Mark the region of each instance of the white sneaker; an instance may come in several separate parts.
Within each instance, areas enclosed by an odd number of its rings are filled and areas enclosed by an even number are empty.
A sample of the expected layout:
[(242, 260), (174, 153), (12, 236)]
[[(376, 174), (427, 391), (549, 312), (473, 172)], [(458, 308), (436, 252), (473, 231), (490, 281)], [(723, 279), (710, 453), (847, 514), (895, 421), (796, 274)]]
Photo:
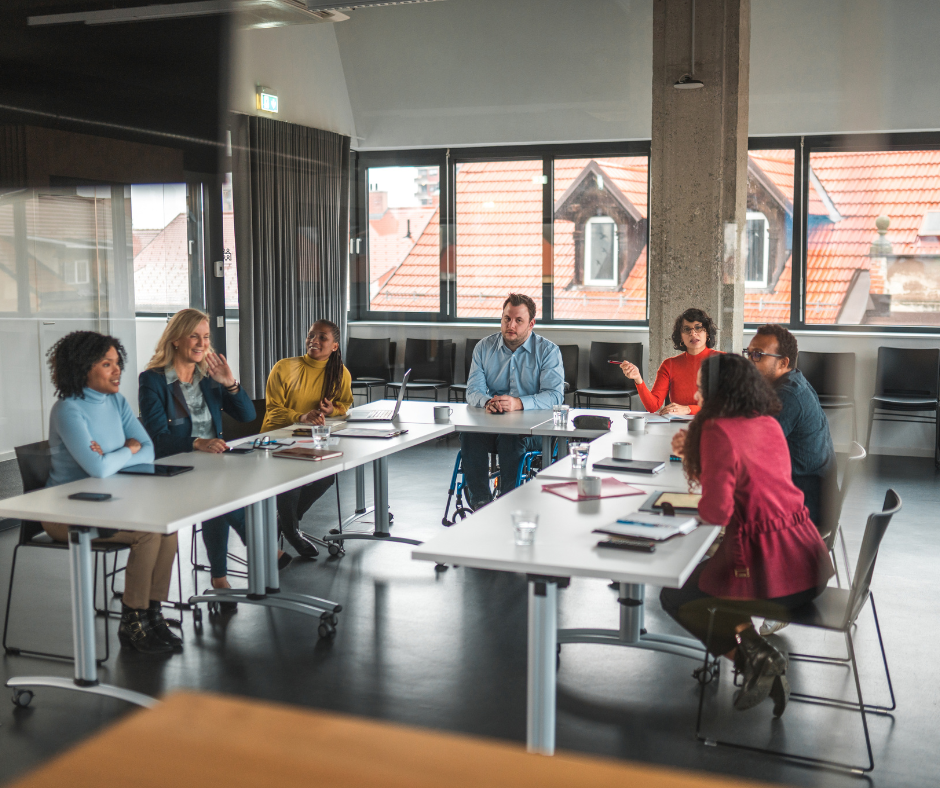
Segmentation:
[(765, 619), (761, 625), (759, 630), (759, 634), (764, 637), (774, 634), (788, 626), (788, 622), (781, 622), (770, 619)]

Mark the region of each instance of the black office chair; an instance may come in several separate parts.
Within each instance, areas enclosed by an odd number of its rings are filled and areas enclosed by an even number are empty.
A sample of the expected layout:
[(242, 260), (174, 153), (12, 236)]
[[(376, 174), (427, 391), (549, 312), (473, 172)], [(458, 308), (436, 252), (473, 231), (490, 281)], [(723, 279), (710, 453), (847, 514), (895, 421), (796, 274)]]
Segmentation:
[(232, 441), (259, 434), (266, 414), (266, 404), (264, 399), (252, 400), (256, 413), (255, 419), (248, 422), (241, 422), (233, 418), (222, 410), (222, 430), (223, 440)]
[(628, 408), (632, 406), (632, 398), (636, 393), (635, 382), (624, 375), (618, 366), (608, 363), (612, 361), (630, 361), (638, 367), (642, 376), (644, 351), (642, 343), (614, 343), (592, 342), (589, 363), (589, 388), (575, 390), (575, 407), (580, 407), (582, 396), (589, 408), (593, 398), (611, 399), (615, 398), (620, 399), (626, 398)]
[(472, 363), (472, 357), (475, 346), (479, 343), (480, 339), (472, 339), (466, 338), (464, 364), (465, 369), (464, 384), (451, 384), (448, 393), (448, 400), (455, 402), (466, 402), (466, 397), (467, 383)]
[(387, 338), (371, 339), (350, 337), (348, 341), (344, 360), (352, 378), (351, 386), (354, 393), (365, 389), (367, 402), (371, 402), (371, 390), (376, 387), (383, 387), (391, 381), (394, 364), (393, 343)]
[(938, 397), (938, 378), (940, 374), (940, 348), (920, 349), (879, 347), (875, 388), (875, 393), (870, 402), (866, 449), (870, 453), (870, 443), (873, 421), (911, 421), (921, 423), (932, 423), (936, 426), (935, 449), (935, 465), (940, 466), (940, 401)]
[[(413, 394), (423, 394), (436, 401), (439, 389), (448, 389), (454, 383), (454, 367), (456, 346), (452, 340), (418, 339), (406, 339), (404, 368), (412, 370), (405, 395), (406, 400)], [(402, 382), (390, 382), (385, 387), (385, 398), (396, 398)]]
[[(790, 700), (860, 712), (868, 756), (868, 767), (721, 740), (714, 736), (703, 736), (702, 719), (706, 680), (702, 682), (696, 727), (696, 738), (711, 746), (722, 745), (786, 758), (815, 767), (832, 768), (856, 772), (870, 772), (875, 768), (866, 714), (886, 715), (897, 708), (873, 594), (870, 589), (875, 564), (882, 539), (892, 518), (902, 507), (901, 499), (893, 489), (888, 489), (882, 511), (869, 514), (852, 585), (847, 589), (828, 587), (811, 603), (793, 611), (782, 611), (761, 601), (734, 603), (721, 600), (710, 611), (712, 616), (719, 611), (746, 612), (751, 615), (771, 617), (793, 625), (842, 633), (846, 644), (847, 656), (843, 658), (790, 652), (788, 660), (838, 666), (851, 666), (858, 700), (853, 702), (835, 698), (791, 692)], [(864, 703), (852, 631), (866, 602), (870, 602), (891, 701), (890, 706)], [(705, 676), (710, 668), (710, 662), (717, 663), (718, 658), (711, 658), (707, 650), (710, 644), (706, 643), (705, 665), (698, 675)]]
[(559, 345), (562, 357), (564, 372), (564, 390), (565, 394), (572, 392), (577, 390), (579, 359), (579, 355), (580, 349), (578, 345)]
[[(27, 649), (8, 645), (7, 639), (18, 551), (23, 547), (68, 550), (68, 544), (55, 541), (45, 533), (40, 522), (23, 520), (20, 526), (19, 538), (13, 553), (3, 631), (3, 647), (7, 654), (74, 660), (74, 655), (53, 653)], [(51, 469), (51, 454), (48, 441), (43, 441), (14, 448), (25, 493), (45, 488)], [(129, 549), (129, 545), (117, 544), (96, 544), (92, 542), (92, 551), (95, 557), (94, 576), (98, 575), (98, 557), (104, 555), (104, 571), (102, 575), (102, 596), (107, 601), (108, 579), (112, 578), (112, 592), (114, 575), (119, 571), (117, 567), (118, 553)], [(106, 661), (110, 654), (110, 633), (106, 618), (114, 613), (106, 608), (97, 608), (97, 591), (93, 590), (93, 602), (96, 614), (105, 617), (105, 657), (95, 659), (99, 665)], [(113, 571), (107, 572), (107, 555), (114, 555)]]
[(855, 393), (855, 377), (856, 355), (850, 352), (832, 353), (799, 351), (797, 366), (817, 394), (823, 410), (839, 410), (850, 409), (852, 416), (852, 440), (857, 441), (857, 427)]

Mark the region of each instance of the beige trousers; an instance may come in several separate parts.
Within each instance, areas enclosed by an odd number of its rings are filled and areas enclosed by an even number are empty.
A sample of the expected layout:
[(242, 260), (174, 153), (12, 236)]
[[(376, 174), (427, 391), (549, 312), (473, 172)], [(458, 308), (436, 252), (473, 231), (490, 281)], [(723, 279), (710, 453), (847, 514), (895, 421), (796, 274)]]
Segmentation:
[[(177, 534), (164, 535), (144, 532), (119, 531), (111, 537), (95, 539), (93, 544), (114, 543), (131, 545), (125, 572), (125, 588), (122, 601), (126, 606), (136, 609), (146, 609), (151, 601), (167, 601), (172, 572), (172, 566), (177, 550)], [(43, 528), (50, 537), (59, 542), (68, 542), (68, 524), (42, 522)]]

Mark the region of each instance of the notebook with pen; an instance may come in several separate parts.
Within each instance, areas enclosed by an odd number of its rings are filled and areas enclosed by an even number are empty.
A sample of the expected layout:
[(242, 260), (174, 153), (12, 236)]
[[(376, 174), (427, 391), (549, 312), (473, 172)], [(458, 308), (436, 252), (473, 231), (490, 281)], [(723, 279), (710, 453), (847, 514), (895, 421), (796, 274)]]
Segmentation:
[(594, 532), (613, 536), (636, 537), (657, 541), (663, 541), (677, 535), (691, 533), (698, 525), (698, 521), (695, 517), (679, 516), (672, 516), (640, 512), (635, 512), (624, 516), (612, 523), (594, 530)]
[(344, 452), (327, 449), (323, 449), (299, 447), (293, 447), (274, 452), (272, 456), (281, 458), (311, 461), (319, 461), (341, 457)]

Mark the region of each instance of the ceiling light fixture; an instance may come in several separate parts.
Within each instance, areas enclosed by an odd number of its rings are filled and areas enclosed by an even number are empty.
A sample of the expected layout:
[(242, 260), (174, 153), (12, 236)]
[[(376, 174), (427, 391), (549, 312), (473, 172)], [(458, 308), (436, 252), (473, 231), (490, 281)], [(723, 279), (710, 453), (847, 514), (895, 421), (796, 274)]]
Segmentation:
[(679, 80), (674, 83), (674, 88), (686, 90), (699, 89), (705, 87), (702, 81), (695, 79), (695, 0), (691, 0), (691, 20), (690, 71), (682, 76)]

